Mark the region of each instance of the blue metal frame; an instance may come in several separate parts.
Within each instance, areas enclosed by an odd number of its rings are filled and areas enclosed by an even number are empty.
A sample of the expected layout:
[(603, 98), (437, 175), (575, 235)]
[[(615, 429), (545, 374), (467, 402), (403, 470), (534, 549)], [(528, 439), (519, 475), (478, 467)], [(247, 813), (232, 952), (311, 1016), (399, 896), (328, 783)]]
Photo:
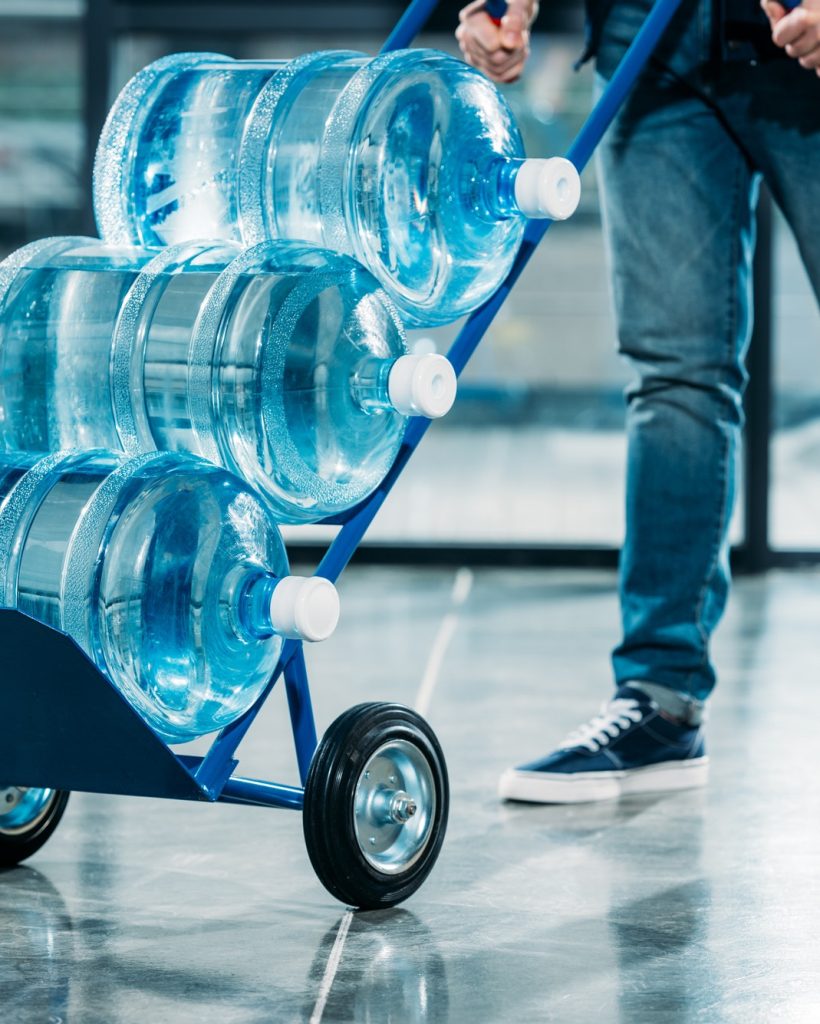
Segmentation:
[[(304, 786), (317, 741), (302, 643), (287, 640), (278, 665), (263, 693), (244, 715), (221, 732), (203, 758), (174, 754), (69, 638), (12, 610), (0, 610), (0, 648), (4, 658), (0, 681), (0, 699), (5, 737), (25, 736), (25, 743), (16, 748), (14, 742), (0, 744), (0, 779), (17, 785), (298, 808), (303, 804), (303, 788), (233, 776), (237, 748), (279, 678), (284, 676), (301, 784)], [(582, 171), (640, 73), (681, 0), (658, 0), (566, 156)], [(316, 574), (335, 582), (351, 558), (369, 526), (430, 425), (429, 419), (411, 418), (396, 461), (379, 487), (355, 509), (331, 521), (343, 525), (319, 564)], [(551, 223), (531, 220), (509, 275), (496, 292), (470, 316), (447, 354), (459, 376)], [(413, 0), (386, 43), (382, 52), (406, 47), (423, 26), (438, 0)], [(492, 0), (494, 17), (502, 15), (505, 4)]]
[(381, 52), (385, 53), (408, 47), (423, 28), (432, 12), (438, 5), (438, 0), (412, 0), (408, 7), (383, 45)]

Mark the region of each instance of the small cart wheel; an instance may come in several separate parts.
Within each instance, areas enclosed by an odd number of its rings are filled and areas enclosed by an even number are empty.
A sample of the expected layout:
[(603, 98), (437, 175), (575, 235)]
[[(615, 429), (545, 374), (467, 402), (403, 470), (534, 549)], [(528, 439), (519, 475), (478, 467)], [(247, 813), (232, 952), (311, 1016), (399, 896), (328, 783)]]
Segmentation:
[(303, 825), (308, 853), (317, 875), (328, 891), (343, 903), (364, 909), (387, 908), (407, 899), (423, 883), (437, 859), (444, 836), (448, 816), (449, 792), (447, 773), (441, 748), (429, 725), (417, 713), (399, 704), (365, 703), (349, 709), (333, 722), (320, 742), (313, 759), (305, 787)]
[(0, 783), (0, 868), (14, 866), (35, 853), (50, 837), (62, 818), (69, 796), (68, 792), (52, 789), (5, 786)]

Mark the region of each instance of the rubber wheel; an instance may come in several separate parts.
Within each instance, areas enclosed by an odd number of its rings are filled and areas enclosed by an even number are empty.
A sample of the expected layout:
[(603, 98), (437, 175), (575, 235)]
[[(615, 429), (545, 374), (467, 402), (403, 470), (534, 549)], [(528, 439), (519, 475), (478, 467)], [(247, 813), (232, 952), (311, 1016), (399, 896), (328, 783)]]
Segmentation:
[(333, 722), (316, 749), (305, 787), (303, 825), (308, 854), (318, 877), (331, 894), (344, 903), (362, 909), (388, 908), (406, 899), (420, 887), (435, 864), (445, 834), (449, 805), (449, 788), (445, 761), (435, 734), (421, 716), (400, 704), (366, 703), (347, 710)]
[(12, 867), (29, 857), (42, 847), (58, 826), (67, 805), (69, 793), (61, 790), (0, 786), (0, 868)]

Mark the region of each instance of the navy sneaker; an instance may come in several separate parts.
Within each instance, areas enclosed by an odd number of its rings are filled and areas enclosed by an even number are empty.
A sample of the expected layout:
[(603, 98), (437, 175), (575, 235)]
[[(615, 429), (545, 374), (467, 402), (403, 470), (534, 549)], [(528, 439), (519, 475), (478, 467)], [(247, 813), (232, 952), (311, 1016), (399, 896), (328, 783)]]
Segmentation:
[(540, 760), (506, 771), (500, 779), (499, 794), (502, 799), (541, 803), (574, 803), (617, 798), (621, 795), (692, 788), (705, 785), (709, 775), (701, 724), (683, 723), (666, 715), (647, 694), (627, 684), (617, 691), (615, 698), (602, 706), (600, 713), (568, 736), (557, 750)]

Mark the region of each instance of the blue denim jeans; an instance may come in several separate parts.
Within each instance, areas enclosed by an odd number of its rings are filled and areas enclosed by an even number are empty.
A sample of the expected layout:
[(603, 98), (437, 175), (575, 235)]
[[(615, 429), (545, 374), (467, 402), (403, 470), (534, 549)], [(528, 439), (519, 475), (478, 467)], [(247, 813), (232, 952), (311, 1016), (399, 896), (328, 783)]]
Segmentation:
[[(751, 262), (754, 245), (754, 210), (760, 178), (764, 179), (794, 233), (816, 294), (820, 294), (820, 79), (788, 58), (755, 64), (712, 61), (712, 0), (685, 0), (649, 67), (598, 152), (605, 229), (612, 268), (619, 346), (635, 373), (628, 391), (627, 529), (620, 570), (623, 639), (612, 655), (617, 682), (650, 681), (701, 701), (710, 694), (716, 679), (709, 652), (710, 637), (723, 612), (729, 591), (728, 537), (743, 419), (744, 361), (751, 330)], [(601, 82), (610, 75), (649, 7), (650, 0), (616, 2), (604, 28), (597, 69)]]

